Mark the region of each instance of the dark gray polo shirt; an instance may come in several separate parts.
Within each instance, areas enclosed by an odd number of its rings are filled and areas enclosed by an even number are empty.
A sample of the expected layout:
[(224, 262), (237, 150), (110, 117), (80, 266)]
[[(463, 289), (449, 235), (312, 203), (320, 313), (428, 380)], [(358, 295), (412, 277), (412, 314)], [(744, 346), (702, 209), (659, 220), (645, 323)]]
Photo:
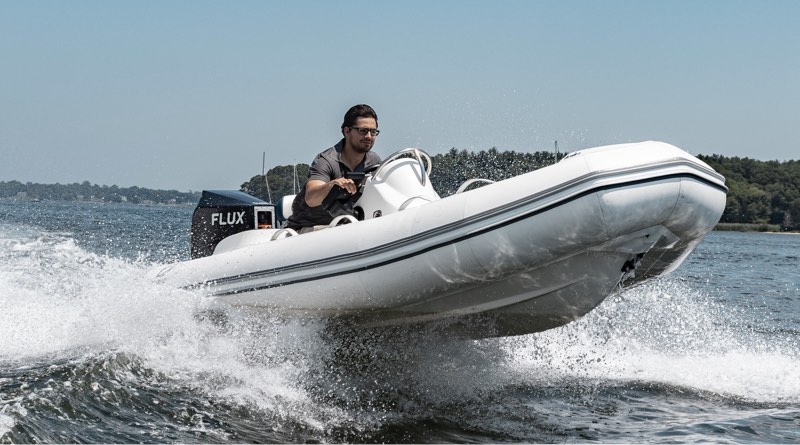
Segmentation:
[[(344, 177), (347, 171), (363, 172), (370, 167), (381, 163), (380, 156), (371, 151), (366, 154), (364, 161), (352, 171), (341, 159), (345, 139), (341, 139), (336, 145), (325, 150), (316, 157), (310, 167), (308, 180), (318, 180), (326, 182), (338, 178)], [(309, 227), (317, 225), (328, 225), (332, 220), (331, 215), (321, 206), (309, 207), (304, 199), (306, 188), (305, 183), (292, 203), (292, 214), (287, 222), (287, 227), (297, 230), (303, 227)]]

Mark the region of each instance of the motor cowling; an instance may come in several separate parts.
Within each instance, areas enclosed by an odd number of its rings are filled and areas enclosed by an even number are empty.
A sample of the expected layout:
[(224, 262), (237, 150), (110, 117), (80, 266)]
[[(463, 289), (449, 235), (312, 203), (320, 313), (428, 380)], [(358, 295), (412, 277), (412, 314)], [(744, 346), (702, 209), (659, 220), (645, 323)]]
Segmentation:
[(260, 199), (240, 191), (226, 190), (203, 191), (198, 204), (193, 213), (191, 235), (191, 259), (199, 258), (211, 255), (219, 242), (225, 238), (246, 230), (276, 228), (275, 213), (275, 206)]

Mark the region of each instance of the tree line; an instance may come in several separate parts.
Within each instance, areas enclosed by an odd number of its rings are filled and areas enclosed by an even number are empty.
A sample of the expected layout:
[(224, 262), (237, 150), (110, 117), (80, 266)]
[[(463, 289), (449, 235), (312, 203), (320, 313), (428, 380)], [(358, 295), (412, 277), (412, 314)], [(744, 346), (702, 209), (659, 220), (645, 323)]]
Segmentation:
[[(755, 225), (775, 227), (779, 230), (800, 231), (800, 161), (762, 161), (749, 158), (729, 157), (714, 154), (696, 156), (725, 177), (729, 189), (726, 208), (720, 222), (732, 225)], [(500, 151), (495, 148), (475, 152), (453, 148), (448, 152), (432, 156), (433, 168), (430, 180), (441, 197), (452, 195), (467, 179), (480, 178), (498, 181), (529, 172), (557, 162), (555, 152), (531, 152)], [(88, 182), (68, 184), (43, 184), (15, 181), (0, 181), (0, 198), (63, 200), (106, 202), (127, 202), (137, 204), (196, 204), (201, 196), (196, 192), (181, 192), (174, 190), (158, 190), (136, 187), (123, 187), (92, 184)], [(296, 194), (308, 176), (309, 168), (307, 164), (276, 166), (268, 171), (266, 181), (263, 175), (257, 175), (241, 185), (240, 190), (262, 199), (278, 202), (282, 196)]]
[[(800, 161), (761, 161), (749, 158), (727, 157), (715, 154), (710, 156), (701, 155), (697, 157), (725, 176), (728, 188), (727, 205), (720, 222), (741, 225), (770, 225), (783, 231), (800, 229)], [(531, 153), (500, 151), (495, 148), (475, 152), (453, 148), (449, 152), (432, 156), (433, 167), (430, 180), (436, 191), (443, 197), (453, 194), (464, 181), (474, 178), (481, 178), (498, 181), (529, 172), (556, 163), (556, 153), (541, 151)], [(295, 194), (307, 178), (309, 166), (304, 164), (275, 167), (267, 172), (267, 181), (260, 175), (255, 176), (241, 185), (241, 191), (267, 200), (267, 183), (274, 203), (283, 196)]]
[(729, 189), (726, 206), (720, 222), (731, 224), (750, 224), (779, 226), (781, 231), (792, 230), (800, 230), (800, 161), (761, 161), (749, 158), (729, 157), (714, 154), (710, 156), (699, 155), (698, 157), (725, 177)]
[[(520, 153), (513, 151), (499, 151), (495, 148), (475, 153), (453, 148), (448, 153), (432, 156), (433, 167), (430, 179), (435, 190), (443, 197), (454, 193), (464, 181), (474, 178), (483, 178), (497, 181), (513, 177), (551, 164), (555, 162), (554, 154), (548, 152)], [(257, 175), (241, 185), (239, 190), (265, 200), (271, 195), (273, 203), (277, 201), (280, 197), (297, 193), (307, 179), (310, 165), (304, 164), (277, 166), (268, 171), (266, 181), (263, 175)]]
[(0, 198), (9, 198), (33, 200), (56, 200), (102, 202), (127, 202), (137, 204), (196, 204), (200, 197), (200, 193), (190, 192), (181, 192), (174, 190), (159, 190), (136, 187), (123, 187), (92, 184), (88, 182), (68, 184), (42, 184), (12, 180), (5, 182), (0, 180)]

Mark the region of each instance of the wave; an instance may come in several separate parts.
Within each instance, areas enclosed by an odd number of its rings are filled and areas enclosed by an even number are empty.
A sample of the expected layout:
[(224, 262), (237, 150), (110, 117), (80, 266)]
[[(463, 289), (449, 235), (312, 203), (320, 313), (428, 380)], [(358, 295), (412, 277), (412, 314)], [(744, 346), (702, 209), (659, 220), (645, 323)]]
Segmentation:
[(610, 299), (585, 318), (565, 327), (539, 334), (533, 338), (508, 340), (505, 346), (523, 375), (587, 379), (614, 382), (623, 381), (660, 383), (759, 402), (800, 403), (800, 382), (792, 376), (800, 375), (800, 348), (797, 337), (785, 330), (759, 330), (753, 327), (764, 323), (752, 323), (754, 314), (714, 299), (711, 295), (703, 294), (678, 278), (670, 278), (650, 283)]
[(0, 301), (0, 335), (5, 341), (0, 344), (0, 357), (7, 360), (41, 356), (78, 348), (106, 348), (108, 344), (120, 345), (139, 341), (170, 332), (177, 325), (192, 323), (192, 313), (199, 300), (191, 294), (158, 286), (142, 278), (152, 265), (144, 262), (128, 261), (88, 252), (78, 246), (69, 233), (48, 233), (17, 227), (12, 231), (6, 226), (0, 230)]
[[(147, 404), (170, 395), (174, 400), (157, 403), (180, 408), (177, 400), (192, 399), (186, 417), (169, 419), (188, 431), (198, 431), (205, 421), (209, 440), (265, 441), (265, 437), (244, 433), (259, 424), (293, 425), (292, 429), (345, 441), (370, 441), (362, 433), (383, 425), (450, 416), (455, 423), (466, 409), (477, 416), (493, 400), (493, 409), (509, 414), (507, 393), (538, 394), (543, 402), (551, 396), (624, 387), (632, 391), (685, 391), (723, 397), (734, 403), (800, 403), (800, 349), (797, 336), (787, 331), (755, 331), (752, 315), (725, 302), (724, 296), (702, 293), (678, 277), (657, 281), (617, 294), (581, 320), (551, 331), (519, 337), (481, 340), (452, 339), (434, 327), (359, 331), (324, 320), (284, 319), (268, 312), (248, 312), (231, 309), (209, 313), (209, 302), (191, 293), (148, 282), (144, 276), (155, 264), (147, 261), (125, 260), (83, 250), (68, 233), (45, 233), (30, 229), (4, 226), (0, 228), (0, 368), (5, 370), (0, 380), (55, 381), (49, 390), (39, 389), (39, 397), (52, 398), (80, 387), (93, 394), (94, 389), (80, 382), (106, 380), (124, 382), (139, 390), (120, 393), (117, 397), (147, 397)], [(212, 407), (197, 404), (206, 398), (247, 414), (253, 423), (237, 425), (237, 435), (209, 425)], [(5, 391), (5, 399), (0, 401), (0, 436), (11, 429), (28, 402), (22, 390)], [(481, 427), (502, 430), (498, 411)], [(304, 440), (311, 436), (271, 436), (276, 441)], [(53, 436), (53, 441), (74, 441), (76, 436)], [(94, 436), (94, 440), (120, 441), (119, 437)], [(52, 366), (74, 370), (54, 374)], [(372, 438), (398, 441), (395, 436)]]

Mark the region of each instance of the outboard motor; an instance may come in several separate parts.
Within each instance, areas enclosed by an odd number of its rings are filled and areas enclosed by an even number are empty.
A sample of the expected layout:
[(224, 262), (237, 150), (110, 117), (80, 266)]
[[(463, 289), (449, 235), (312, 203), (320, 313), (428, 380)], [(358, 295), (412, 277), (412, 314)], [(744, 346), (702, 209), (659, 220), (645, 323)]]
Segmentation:
[(275, 206), (241, 191), (223, 190), (214, 191), (204, 191), (192, 217), (191, 246), (191, 259), (199, 258), (211, 255), (217, 245), (222, 239), (246, 230), (275, 228)]

